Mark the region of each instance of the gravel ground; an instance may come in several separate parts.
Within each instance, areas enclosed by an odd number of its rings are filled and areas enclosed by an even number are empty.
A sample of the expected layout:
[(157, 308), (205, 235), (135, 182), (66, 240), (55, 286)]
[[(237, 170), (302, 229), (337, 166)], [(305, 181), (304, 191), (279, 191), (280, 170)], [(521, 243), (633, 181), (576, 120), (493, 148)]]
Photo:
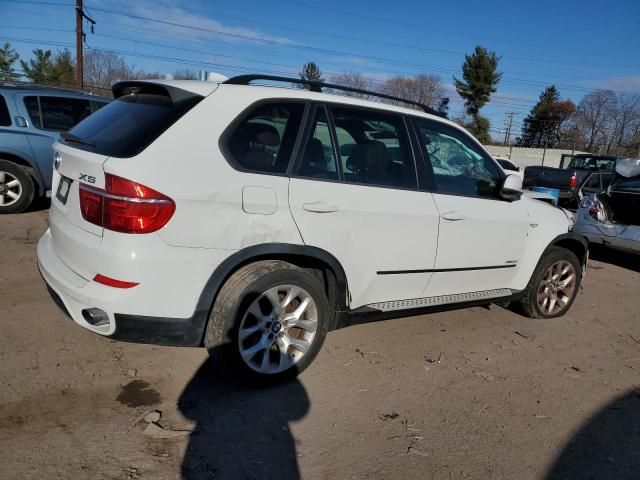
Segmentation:
[(581, 292), (567, 317), (550, 321), (530, 321), (495, 305), (360, 325), (330, 333), (319, 357), (298, 380), (276, 388), (254, 389), (219, 378), (208, 366), (206, 350), (117, 343), (82, 330), (61, 314), (50, 299), (37, 271), (34, 246), (46, 227), (47, 211), (0, 217), (0, 479), (173, 479), (416, 479), (421, 478), (536, 479), (640, 479), (640, 257), (596, 251)]

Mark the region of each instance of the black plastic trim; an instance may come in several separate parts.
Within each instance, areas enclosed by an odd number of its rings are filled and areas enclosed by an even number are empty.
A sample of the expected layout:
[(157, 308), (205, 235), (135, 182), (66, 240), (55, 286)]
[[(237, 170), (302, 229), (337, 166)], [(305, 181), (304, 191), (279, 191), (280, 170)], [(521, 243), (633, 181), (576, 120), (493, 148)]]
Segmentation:
[(496, 269), (515, 268), (518, 264), (512, 264), (493, 266), (467, 267), (454, 268), (432, 269), (403, 270), (399, 270), (379, 271), (375, 272), (379, 275), (413, 274), (418, 273), (431, 273), (454, 272), (464, 271), (485, 270)]
[(238, 268), (254, 261), (267, 258), (284, 258), (291, 256), (320, 260), (327, 264), (334, 272), (337, 286), (336, 291), (337, 301), (335, 318), (330, 330), (345, 324), (347, 298), (347, 281), (345, 272), (339, 261), (326, 251), (316, 247), (279, 243), (270, 243), (245, 248), (228, 257), (214, 271), (207, 282), (200, 296), (194, 314), (188, 318), (175, 318), (140, 316), (115, 313), (116, 331), (108, 338), (134, 342), (179, 346), (201, 346), (207, 321), (214, 301), (221, 287), (229, 276)]

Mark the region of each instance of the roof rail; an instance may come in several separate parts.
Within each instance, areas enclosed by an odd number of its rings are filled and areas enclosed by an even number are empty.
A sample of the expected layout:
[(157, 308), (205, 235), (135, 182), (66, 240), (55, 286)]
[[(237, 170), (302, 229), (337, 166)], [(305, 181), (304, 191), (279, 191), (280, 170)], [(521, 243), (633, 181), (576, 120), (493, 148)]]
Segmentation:
[(262, 80), (291, 83), (309, 86), (311, 91), (316, 92), (322, 92), (322, 88), (326, 88), (345, 91), (378, 97), (420, 107), (424, 112), (439, 116), (443, 116), (434, 109), (416, 101), (372, 91), (341, 85), (315, 81), (306, 80), (298, 78), (278, 76), (254, 74), (245, 74), (230, 78), (222, 83), (226, 84), (241, 85), (249, 85), (251, 81)]

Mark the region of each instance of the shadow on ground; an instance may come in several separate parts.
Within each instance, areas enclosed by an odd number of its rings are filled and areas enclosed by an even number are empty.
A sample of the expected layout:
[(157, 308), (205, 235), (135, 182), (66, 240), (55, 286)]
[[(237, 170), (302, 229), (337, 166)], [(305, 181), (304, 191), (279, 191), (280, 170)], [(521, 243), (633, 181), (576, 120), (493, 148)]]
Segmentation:
[(588, 421), (567, 444), (548, 472), (546, 480), (636, 480), (640, 478), (640, 390), (632, 390), (607, 405)]
[(301, 419), (309, 411), (309, 400), (303, 385), (297, 380), (271, 387), (251, 387), (244, 383), (220, 376), (211, 361), (206, 361), (186, 387), (179, 400), (178, 407), (185, 416), (196, 422), (182, 465), (182, 478), (187, 480), (220, 478), (225, 479), (256, 479), (277, 478), (281, 480), (296, 480), (300, 478), (294, 439), (289, 429), (289, 422)]
[(597, 245), (590, 245), (590, 259), (612, 264), (636, 272), (640, 272), (640, 254), (633, 254), (612, 249)]

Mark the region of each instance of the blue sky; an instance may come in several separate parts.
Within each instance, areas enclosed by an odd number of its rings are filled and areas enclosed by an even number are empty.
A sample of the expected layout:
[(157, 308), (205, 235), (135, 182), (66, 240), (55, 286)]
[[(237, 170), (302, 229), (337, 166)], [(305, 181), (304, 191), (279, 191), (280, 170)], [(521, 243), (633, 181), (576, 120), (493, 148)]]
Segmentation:
[[(147, 0), (129, 1), (85, 0), (88, 11), (97, 21), (94, 35), (87, 34), (87, 47), (119, 51), (138, 68), (165, 73), (184, 68), (213, 70), (228, 75), (255, 72), (295, 75), (305, 61), (315, 61), (328, 76), (345, 71), (359, 71), (380, 81), (394, 75), (437, 74), (451, 91), (451, 112), (454, 116), (462, 111), (462, 103), (453, 90), (452, 75), (459, 75), (464, 56), (478, 44), (495, 51), (502, 57), (499, 68), (504, 74), (497, 93), (481, 112), (492, 121), (492, 135), (499, 138), (506, 112), (518, 112), (515, 121), (516, 130), (545, 86), (554, 82), (563, 97), (577, 101), (592, 88), (610, 88), (618, 92), (640, 93), (640, 0), (595, 1), (591, 0), (487, 1), (387, 1), (287, 0), (189, 1)], [(75, 20), (72, 0), (14, 1), (0, 0), (0, 42), (10, 41), (23, 58), (29, 58), (34, 47), (57, 49), (69, 45), (73, 52)]]

